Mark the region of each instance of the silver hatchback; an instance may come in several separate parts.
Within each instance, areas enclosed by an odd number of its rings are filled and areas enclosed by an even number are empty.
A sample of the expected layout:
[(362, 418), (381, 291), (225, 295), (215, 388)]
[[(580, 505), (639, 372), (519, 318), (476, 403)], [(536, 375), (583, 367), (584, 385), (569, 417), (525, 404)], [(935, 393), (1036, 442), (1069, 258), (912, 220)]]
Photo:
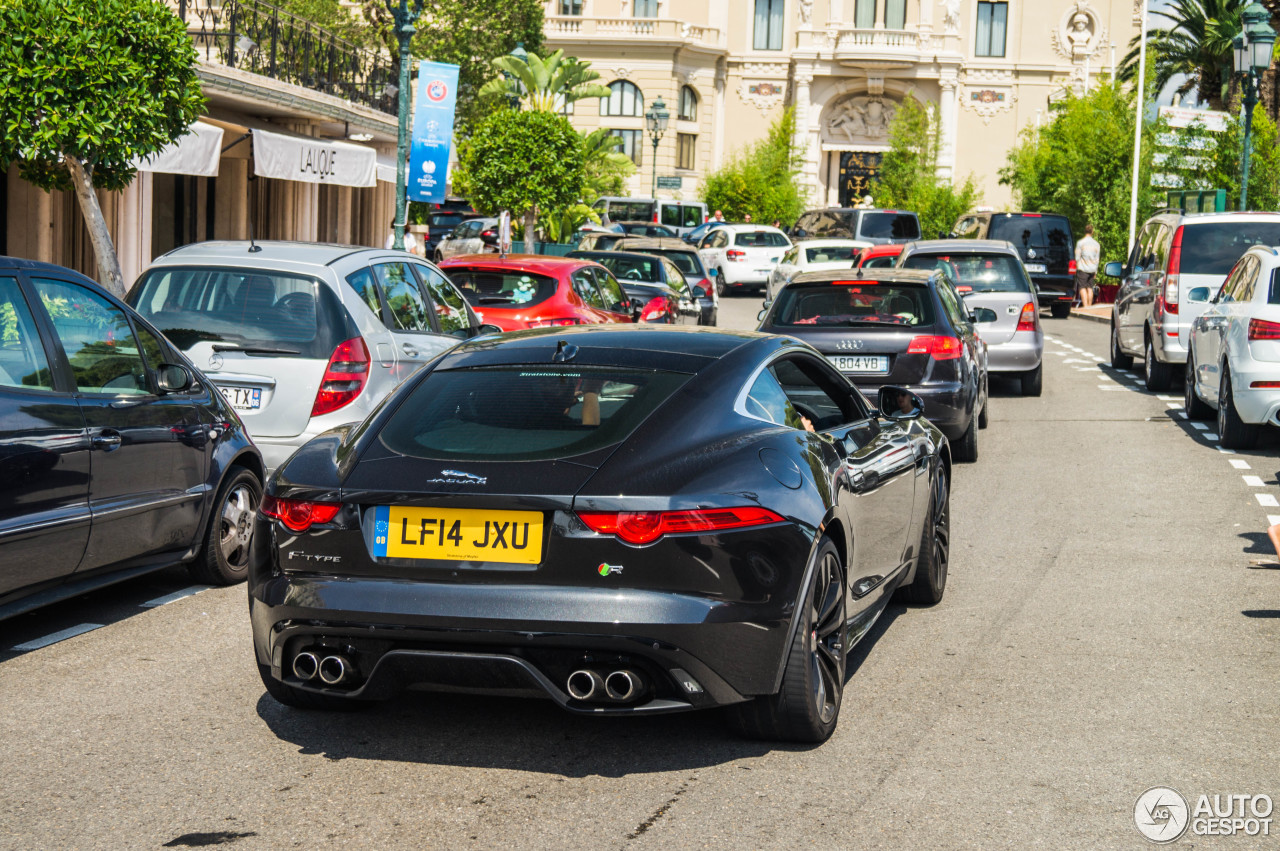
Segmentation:
[(978, 316), (975, 322), (979, 335), (988, 346), (988, 368), (991, 373), (1002, 374), (1019, 379), (1023, 395), (1040, 396), (1042, 391), (1044, 338), (1039, 318), (1037, 292), (1015, 247), (1006, 241), (961, 239), (923, 241), (906, 244), (898, 261), (898, 267), (912, 269), (942, 269), (951, 277), (967, 308)]
[(397, 384), (429, 360), (463, 340), (497, 328), (485, 327), (450, 281), (434, 265), (406, 252), (324, 244), (277, 242), (205, 242), (179, 248), (157, 259), (133, 286), (126, 300), (197, 364), (237, 410), (270, 470), (280, 465), (298, 447), (320, 433), (341, 424), (362, 420)]

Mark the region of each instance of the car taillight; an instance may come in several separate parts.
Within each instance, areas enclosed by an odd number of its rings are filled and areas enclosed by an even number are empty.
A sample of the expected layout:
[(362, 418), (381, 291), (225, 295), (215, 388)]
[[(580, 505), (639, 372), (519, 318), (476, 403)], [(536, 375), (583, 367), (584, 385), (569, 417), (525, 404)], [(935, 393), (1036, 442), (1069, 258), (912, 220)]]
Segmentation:
[(1077, 272), (1077, 263), (1074, 259), (1070, 259), (1068, 263), (1068, 274), (1074, 276)]
[(953, 337), (941, 335), (921, 335), (913, 338), (906, 353), (913, 354), (928, 354), (936, 360), (943, 360), (959, 358), (961, 356), (963, 347), (960, 339)]
[(640, 315), (640, 321), (645, 322), (650, 322), (659, 321), (666, 317), (668, 310), (668, 300), (664, 297), (660, 296), (652, 299), (647, 302), (642, 309)]
[(785, 518), (767, 509), (752, 506), (731, 508), (713, 508), (694, 510), (658, 512), (579, 512), (578, 516), (591, 530), (599, 534), (615, 535), (625, 542), (638, 545), (650, 543), (667, 534), (696, 533), (708, 533), (783, 522)]
[(733, 261), (745, 261), (746, 255), (745, 251), (734, 249), (726, 250), (726, 259)]
[(1037, 312), (1035, 304), (1031, 302), (1027, 302), (1022, 307), (1016, 331), (1036, 331), (1036, 326)]
[(1280, 340), (1280, 323), (1257, 319), (1251, 319), (1249, 323), (1247, 337), (1249, 341), (1260, 340)]
[(698, 286), (702, 287), (708, 298), (712, 296), (713, 288), (710, 279), (704, 278), (693, 286)]
[(531, 328), (561, 326), (570, 326), (580, 324), (580, 320), (576, 318), (555, 318), (551, 319), (542, 319), (529, 321), (528, 326)]
[(367, 381), (370, 365), (369, 353), (362, 337), (356, 337), (339, 344), (331, 355), (317, 393), (311, 413), (313, 417), (336, 411), (349, 404), (357, 398)]
[(278, 520), (288, 529), (295, 532), (306, 532), (312, 525), (327, 523), (333, 519), (341, 508), (341, 503), (318, 502), (275, 497), (267, 495), (262, 498), (260, 510), (264, 515)]
[(1268, 380), (1261, 380), (1257, 381), (1250, 382), (1250, 388), (1271, 389), (1280, 388), (1280, 381)]
[(493, 238), (497, 236), (497, 232), (491, 229), (490, 230), (486, 230), (481, 233), (481, 238)]

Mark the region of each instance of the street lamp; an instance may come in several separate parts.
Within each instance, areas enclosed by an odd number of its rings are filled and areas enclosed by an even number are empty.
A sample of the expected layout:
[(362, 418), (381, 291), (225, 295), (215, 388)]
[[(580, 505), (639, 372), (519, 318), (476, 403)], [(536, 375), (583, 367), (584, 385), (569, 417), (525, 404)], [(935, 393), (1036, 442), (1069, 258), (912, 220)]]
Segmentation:
[(1246, 211), (1251, 152), (1252, 113), (1258, 102), (1258, 76), (1270, 66), (1272, 50), (1277, 34), (1268, 24), (1270, 13), (1256, 0), (1242, 11), (1242, 32), (1233, 39), (1235, 72), (1242, 77), (1244, 117), (1244, 139), (1242, 149), (1240, 211)]
[(389, 95), (395, 89), (394, 97), (398, 95), (398, 126), (396, 208), (393, 244), (394, 250), (404, 250), (404, 238), (407, 214), (407, 175), (409, 103), (412, 58), (411, 53), (411, 40), (416, 31), (414, 24), (423, 11), (425, 0), (384, 0), (394, 19), (395, 29), (398, 35), (400, 68), (399, 85), (385, 87)]
[[(523, 42), (517, 42), (516, 46), (508, 55), (522, 62), (528, 63), (528, 54), (523, 46)], [(521, 100), (520, 95), (513, 91), (509, 91), (506, 98), (511, 109), (515, 110), (519, 110)], [(508, 72), (502, 71), (503, 78), (509, 81), (511, 80), (511, 76)]]
[(670, 115), (662, 98), (658, 97), (653, 103), (645, 115), (647, 127), (652, 140), (653, 148), (653, 177), (651, 194), (656, 200), (657, 160), (657, 154), (659, 143), (668, 125)]

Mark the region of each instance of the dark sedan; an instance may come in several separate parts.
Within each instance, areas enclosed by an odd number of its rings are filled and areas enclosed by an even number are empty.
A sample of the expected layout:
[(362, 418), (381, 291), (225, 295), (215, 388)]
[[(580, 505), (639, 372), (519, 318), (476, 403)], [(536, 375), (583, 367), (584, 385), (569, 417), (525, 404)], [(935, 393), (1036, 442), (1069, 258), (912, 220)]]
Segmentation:
[(781, 289), (776, 300), (761, 313), (760, 331), (791, 335), (813, 345), (862, 390), (871, 391), (885, 382), (909, 387), (926, 401), (930, 418), (954, 443), (956, 460), (977, 461), (977, 429), (986, 427), (988, 388), (986, 347), (975, 332), (974, 319), (993, 321), (995, 317), (984, 307), (972, 316), (948, 278), (940, 271), (929, 272), (894, 269), (805, 272)]
[(691, 288), (701, 288), (703, 293), (698, 299), (701, 312), (700, 324), (713, 326), (717, 324), (718, 304), (717, 294), (710, 273), (706, 268), (696, 248), (678, 239), (659, 239), (634, 237), (618, 242), (612, 250), (650, 254), (664, 257), (674, 264)]
[(622, 286), (633, 305), (636, 322), (670, 324), (699, 324), (701, 319), (700, 296), (705, 296), (705, 291), (700, 288), (692, 288), (680, 271), (671, 260), (650, 254), (615, 251), (573, 251), (568, 257), (594, 261), (609, 270)]
[(587, 714), (658, 713), (729, 705), (731, 722), (746, 736), (822, 742), (834, 731), (845, 681), (845, 658), (895, 594), (926, 605), (942, 599), (948, 571), (950, 450), (944, 435), (920, 416), (920, 399), (886, 387), (879, 412), (813, 348), (786, 337), (709, 329), (604, 326), (528, 331), (463, 343), (414, 374), (369, 420), (319, 436), (284, 465), (270, 482), (256, 530), (249, 597), (256, 658), (266, 690), (279, 701), (295, 707), (344, 708), (413, 687), (550, 698), (569, 711)]
[(0, 619), (182, 561), (200, 582), (230, 584), (246, 578), (254, 516), (262, 493), (263, 465), (239, 418), (209, 382), (146, 321), (81, 274), (49, 264), (0, 256)]

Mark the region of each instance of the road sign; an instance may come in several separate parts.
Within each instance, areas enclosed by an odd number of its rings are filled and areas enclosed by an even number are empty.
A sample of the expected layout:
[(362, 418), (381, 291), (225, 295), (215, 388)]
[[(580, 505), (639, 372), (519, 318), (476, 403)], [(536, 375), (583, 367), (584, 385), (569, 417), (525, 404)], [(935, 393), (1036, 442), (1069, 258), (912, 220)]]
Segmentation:
[(682, 176), (659, 176), (656, 182), (657, 188), (664, 189), (682, 189)]

